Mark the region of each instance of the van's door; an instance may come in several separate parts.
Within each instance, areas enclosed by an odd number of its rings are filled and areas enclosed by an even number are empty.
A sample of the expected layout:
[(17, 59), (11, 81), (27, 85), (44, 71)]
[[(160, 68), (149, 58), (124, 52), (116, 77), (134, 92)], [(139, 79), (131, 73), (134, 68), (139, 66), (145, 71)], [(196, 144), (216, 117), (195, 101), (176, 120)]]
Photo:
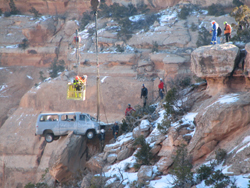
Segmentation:
[(86, 131), (92, 127), (92, 122), (86, 114), (80, 114), (77, 128), (77, 134), (81, 134), (82, 135), (86, 134)]
[(72, 132), (76, 133), (77, 126), (76, 115), (71, 113), (69, 114), (65, 114), (61, 115), (60, 128), (60, 134), (62, 135), (67, 134), (71, 131), (74, 131)]

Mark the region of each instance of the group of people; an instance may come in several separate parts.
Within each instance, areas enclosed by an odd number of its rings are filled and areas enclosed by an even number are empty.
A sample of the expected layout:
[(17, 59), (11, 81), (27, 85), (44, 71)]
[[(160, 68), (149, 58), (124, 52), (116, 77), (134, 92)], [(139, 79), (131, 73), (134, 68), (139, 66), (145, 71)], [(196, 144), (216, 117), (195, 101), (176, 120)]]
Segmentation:
[[(212, 37), (210, 45), (211, 44), (218, 44), (222, 43), (220, 42), (222, 34), (222, 30), (217, 22), (213, 20), (211, 23), (212, 25), (212, 30), (209, 32), (212, 33)], [(231, 25), (229, 24), (225, 21), (224, 24), (224, 35), (226, 39), (226, 42), (229, 42), (230, 37), (231, 39), (231, 34), (232, 28), (231, 30)]]
[[(144, 86), (146, 85), (142, 84), (140, 99), (141, 98), (143, 102), (143, 108), (147, 107), (146, 106), (148, 95), (148, 89)], [(164, 96), (164, 83), (162, 78), (160, 78), (160, 83), (158, 84), (159, 96), (162, 100)], [(112, 129), (115, 142), (116, 141), (119, 131), (119, 126), (117, 120), (112, 127)], [(130, 105), (132, 104), (128, 104), (128, 105), (125, 111), (125, 117), (131, 116), (132, 112), (137, 111)], [(103, 150), (105, 137), (105, 133), (104, 129), (101, 129), (101, 133), (99, 135), (100, 142), (101, 146), (101, 150)]]

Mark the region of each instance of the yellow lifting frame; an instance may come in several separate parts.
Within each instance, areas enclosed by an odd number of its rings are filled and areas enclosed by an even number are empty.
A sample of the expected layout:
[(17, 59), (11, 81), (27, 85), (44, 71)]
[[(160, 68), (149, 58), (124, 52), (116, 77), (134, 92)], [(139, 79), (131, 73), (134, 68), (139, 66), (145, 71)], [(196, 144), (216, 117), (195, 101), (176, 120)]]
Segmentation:
[(76, 85), (73, 84), (75, 83), (68, 83), (67, 88), (67, 99), (70, 100), (80, 100), (84, 101), (86, 98), (86, 87), (87, 75), (84, 75), (84, 79), (85, 78), (84, 82), (79, 81), (78, 83), (80, 83), (79, 86), (80, 86), (80, 90), (76, 90)]

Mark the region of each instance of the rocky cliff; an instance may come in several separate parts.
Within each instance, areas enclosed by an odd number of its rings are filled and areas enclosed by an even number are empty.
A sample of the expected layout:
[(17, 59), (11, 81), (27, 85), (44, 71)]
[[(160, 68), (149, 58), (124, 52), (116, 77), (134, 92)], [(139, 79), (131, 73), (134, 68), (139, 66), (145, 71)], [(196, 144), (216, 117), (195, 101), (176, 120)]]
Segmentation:
[[(200, 13), (195, 11), (185, 20), (177, 19), (178, 7), (171, 7), (160, 11), (159, 18), (148, 30), (138, 30), (127, 42), (117, 38), (117, 31), (113, 29), (119, 27), (118, 23), (108, 18), (98, 18), (99, 27), (98, 32), (100, 53), (99, 53), (102, 99), (101, 120), (105, 121), (107, 115), (108, 121), (121, 120), (128, 102), (134, 105), (141, 104), (140, 97), (141, 83), (145, 84), (149, 90), (149, 102), (154, 102), (158, 94), (157, 86), (159, 77), (163, 77), (166, 82), (177, 76), (189, 76), (194, 74), (206, 80), (206, 84), (185, 90), (188, 101), (192, 102), (193, 106), (189, 113), (174, 124), (170, 129), (167, 136), (159, 134), (156, 126), (163, 119), (164, 109), (159, 105), (155, 113), (159, 115), (160, 119), (149, 121), (134, 129), (133, 134), (123, 135), (114, 145), (106, 145), (104, 152), (93, 157), (89, 161), (85, 151), (87, 145), (95, 154), (97, 149), (82, 137), (70, 134), (50, 144), (46, 144), (43, 138), (34, 136), (37, 116), (42, 111), (78, 111), (87, 112), (95, 116), (96, 106), (96, 61), (94, 37), (90, 30), (95, 26), (90, 23), (85, 29), (79, 33), (82, 39), (80, 46), (80, 63), (78, 70), (74, 68), (76, 60), (76, 45), (72, 42), (78, 24), (77, 20), (72, 20), (51, 16), (45, 16), (36, 20), (31, 16), (22, 16), (0, 17), (1, 45), (1, 66), (7, 66), (0, 69), (1, 93), (1, 119), (4, 123), (0, 129), (0, 167), (1, 187), (23, 187), (29, 182), (45, 181), (51, 185), (56, 181), (63, 182), (78, 178), (77, 175), (86, 168), (98, 173), (106, 164), (105, 173), (114, 168), (110, 164), (132, 163), (123, 167), (131, 172), (135, 169), (131, 166), (135, 160), (133, 142), (138, 135), (148, 136), (147, 141), (152, 145), (152, 152), (157, 160), (153, 167), (143, 167), (135, 177), (144, 177), (140, 180), (148, 179), (143, 172), (150, 171), (153, 175), (149, 178), (160, 178), (159, 174), (167, 174), (173, 162), (171, 157), (179, 146), (183, 143), (188, 145), (188, 151), (193, 157), (193, 164), (198, 166), (207, 160), (214, 159), (215, 153), (219, 148), (225, 149), (229, 154), (225, 165), (230, 165), (228, 173), (239, 174), (249, 174), (248, 162), (249, 106), (249, 53), (247, 55), (244, 64), (238, 59), (241, 50), (233, 44), (226, 44), (196, 48), (199, 32), (189, 27), (192, 23), (199, 28), (203, 26), (209, 30), (211, 20), (216, 19), (221, 26), (226, 19), (230, 23), (235, 23), (234, 19), (226, 15), (218, 17), (207, 16), (206, 12)], [(77, 72), (88, 75), (87, 90), (87, 101), (66, 101), (66, 89), (67, 83)], [(48, 76), (47, 68), (55, 57), (65, 60), (68, 69), (55, 79), (49, 79), (39, 84), (39, 71), (43, 71), (46, 77)], [(17, 47), (23, 38), (27, 38), (30, 44), (27, 49), (21, 49)], [(158, 52), (151, 52), (155, 41), (158, 45)], [(130, 17), (131, 20), (144, 19), (143, 15)], [(116, 52), (118, 43), (123, 48), (125, 52)], [(41, 3), (56, 3), (56, 1), (44, 1)], [(249, 52), (249, 45), (244, 47)], [(119, 175), (119, 170), (113, 172)], [(98, 143), (98, 139), (91, 144)], [(67, 6), (73, 2), (69, 1)], [(33, 87), (37, 82), (38, 86)], [(190, 121), (185, 121), (191, 117)]]

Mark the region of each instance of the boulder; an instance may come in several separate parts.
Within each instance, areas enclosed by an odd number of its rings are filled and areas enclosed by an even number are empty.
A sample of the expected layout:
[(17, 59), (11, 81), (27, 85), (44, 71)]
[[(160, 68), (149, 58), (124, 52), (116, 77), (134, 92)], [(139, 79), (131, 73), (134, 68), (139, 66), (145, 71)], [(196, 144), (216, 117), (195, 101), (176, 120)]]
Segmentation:
[(193, 160), (196, 161), (200, 159), (205, 159), (209, 153), (215, 149), (222, 140), (227, 140), (235, 143), (231, 143), (232, 149), (237, 144), (235, 140), (235, 134), (237, 134), (237, 138), (245, 132), (250, 131), (249, 125), (250, 121), (250, 94), (247, 92), (243, 92), (239, 93), (234, 93), (223, 95), (217, 95), (207, 100), (199, 110), (198, 108), (199, 113), (197, 115), (195, 119), (196, 129), (195, 133), (188, 146), (188, 150), (191, 155), (193, 155)]
[(159, 153), (158, 152), (158, 156), (170, 157), (170, 159), (174, 150), (175, 150), (174, 141), (177, 139), (178, 135), (175, 129), (173, 128), (172, 127), (169, 131), (168, 137), (162, 142), (162, 147)]
[(199, 77), (205, 78), (208, 77), (224, 77), (229, 76), (232, 71), (233, 71), (235, 63), (235, 61), (239, 53), (239, 48), (236, 46), (232, 44), (224, 43), (226, 44), (213, 45), (203, 46), (198, 48), (191, 53), (191, 68), (194, 73)]
[(148, 136), (150, 129), (151, 126), (149, 121), (147, 120), (142, 120), (139, 126), (135, 127), (133, 130), (133, 137), (136, 138), (142, 135), (145, 137)]
[(100, 173), (102, 170), (105, 164), (104, 160), (100, 157), (96, 156), (92, 157), (91, 157), (89, 161), (86, 162), (86, 168), (92, 172), (93, 173)]
[(159, 151), (160, 151), (161, 147), (160, 145), (154, 145), (150, 150), (150, 151), (154, 157)]
[[(73, 177), (77, 175), (80, 169), (80, 171), (84, 169), (86, 161), (86, 152), (84, 156), (84, 150), (85, 152), (86, 150), (86, 138), (80, 136), (74, 135), (72, 131), (68, 136), (63, 138), (59, 140), (57, 146), (54, 150), (49, 161), (49, 171), (52, 177), (58, 181), (59, 182), (65, 182), (69, 180)], [(83, 152), (79, 152), (79, 151), (83, 151)]]
[(153, 179), (153, 166), (148, 166), (145, 165), (141, 166), (137, 174), (138, 180), (138, 181), (142, 183), (149, 180)]
[(172, 165), (173, 161), (172, 157), (161, 157), (159, 161), (154, 165), (156, 165), (159, 172), (163, 172), (165, 171)]
[(119, 152), (117, 156), (117, 160), (120, 161), (125, 159), (129, 157), (133, 154), (133, 150), (128, 148), (125, 148), (123, 149)]
[(117, 158), (117, 154), (112, 153), (114, 154), (109, 154), (107, 157), (107, 162), (111, 164), (114, 163)]

